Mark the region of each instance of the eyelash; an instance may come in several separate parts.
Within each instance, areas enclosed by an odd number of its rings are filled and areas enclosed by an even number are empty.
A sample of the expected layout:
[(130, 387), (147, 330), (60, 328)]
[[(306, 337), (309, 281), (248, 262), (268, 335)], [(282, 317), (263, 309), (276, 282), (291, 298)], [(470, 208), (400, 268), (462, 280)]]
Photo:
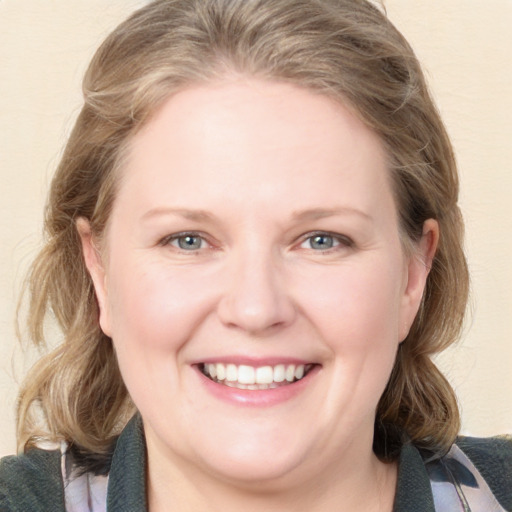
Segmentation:
[(351, 239), (345, 235), (341, 235), (337, 233), (328, 232), (324, 231), (316, 231), (318, 232), (307, 233), (302, 239), (300, 246), (309, 241), (311, 241), (316, 237), (321, 237), (333, 239), (336, 244), (326, 249), (320, 250), (316, 250), (311, 247), (305, 249), (307, 249), (316, 252), (328, 253), (337, 251), (337, 250), (349, 248), (353, 247), (354, 243), (352, 239)]
[[(342, 248), (349, 248), (353, 247), (354, 243), (349, 237), (335, 233), (323, 231), (317, 231), (315, 232), (308, 233), (302, 237), (299, 245), (301, 248), (303, 244), (317, 237), (322, 237), (332, 239), (335, 245), (321, 250), (316, 250), (312, 247), (306, 248), (305, 249), (315, 252), (327, 253), (334, 252)], [(198, 232), (181, 232), (167, 236), (160, 241), (158, 245), (165, 246), (169, 246), (170, 245), (183, 253), (196, 253), (205, 247), (201, 247), (187, 250), (182, 247), (174, 245), (173, 242), (179, 243), (179, 239), (192, 238), (199, 238), (201, 241), (201, 246), (203, 243), (212, 246), (204, 235)]]
[(201, 247), (197, 249), (189, 250), (183, 248), (172, 244), (175, 242), (179, 243), (179, 239), (192, 238), (200, 238), (205, 244), (210, 245), (208, 241), (204, 235), (198, 232), (180, 232), (164, 237), (159, 243), (159, 245), (164, 246), (170, 245), (179, 251), (186, 253), (193, 253), (197, 252), (205, 247)]

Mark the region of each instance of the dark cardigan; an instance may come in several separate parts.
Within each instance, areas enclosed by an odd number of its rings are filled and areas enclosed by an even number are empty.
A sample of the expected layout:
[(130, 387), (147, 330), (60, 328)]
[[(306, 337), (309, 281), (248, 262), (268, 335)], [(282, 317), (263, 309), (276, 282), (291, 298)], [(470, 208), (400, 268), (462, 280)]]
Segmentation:
[[(34, 449), (25, 455), (6, 457), (0, 461), (0, 512), (65, 512), (60, 452)], [(144, 436), (140, 419), (136, 416), (127, 426), (119, 438), (114, 453), (109, 474), (107, 508), (108, 512), (147, 512), (145, 481), (145, 471), (146, 461)], [(512, 511), (512, 438), (479, 439), (475, 438), (462, 438), (456, 443), (469, 458), (484, 478), (502, 507), (507, 511)], [(412, 444), (406, 444), (401, 450), (394, 512), (435, 512), (429, 473), (422, 455)]]

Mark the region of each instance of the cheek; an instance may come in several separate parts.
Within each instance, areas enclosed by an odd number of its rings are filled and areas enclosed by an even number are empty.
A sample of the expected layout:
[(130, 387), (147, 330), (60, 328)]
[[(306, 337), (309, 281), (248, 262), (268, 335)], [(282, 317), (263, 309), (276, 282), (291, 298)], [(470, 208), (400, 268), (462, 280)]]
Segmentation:
[(397, 268), (396, 259), (379, 258), (378, 264), (373, 258), (353, 265), (328, 269), (311, 276), (309, 281), (304, 278), (301, 297), (303, 310), (330, 353), (325, 363), (325, 374), (331, 376), (331, 384), (322, 398), (325, 410), (333, 417), (343, 418), (337, 427), (341, 430), (349, 428), (358, 429), (363, 428), (362, 420), (372, 423), (378, 402), (389, 379), (396, 356), (399, 340), (400, 310), (403, 275)]
[(327, 268), (302, 280), (299, 300), (305, 313), (317, 327), (324, 332), (324, 338), (343, 347), (364, 351), (377, 344), (396, 344), (399, 338), (400, 310), (402, 291), (403, 274), (397, 269), (396, 260), (389, 263), (382, 259), (376, 264), (370, 261), (366, 264), (345, 266), (338, 268)]
[(114, 267), (109, 280), (109, 304), (112, 323), (112, 336), (122, 377), (132, 398), (143, 414), (149, 414), (152, 408), (169, 402), (169, 396), (178, 396), (181, 384), (180, 373), (184, 356), (183, 348), (191, 338), (197, 326), (201, 324), (208, 313), (213, 296), (204, 288), (204, 279), (199, 276), (195, 278), (185, 271), (172, 272), (164, 265), (155, 265), (150, 261), (137, 259), (128, 266), (125, 260), (122, 266)]
[(123, 343), (154, 350), (167, 350), (171, 347), (177, 348), (187, 341), (189, 335), (206, 314), (213, 299), (212, 287), (205, 286), (205, 280), (203, 276), (183, 270), (173, 271), (160, 264), (156, 265), (150, 261), (136, 260), (126, 269), (119, 268), (111, 274), (109, 300), (112, 323), (113, 338)]

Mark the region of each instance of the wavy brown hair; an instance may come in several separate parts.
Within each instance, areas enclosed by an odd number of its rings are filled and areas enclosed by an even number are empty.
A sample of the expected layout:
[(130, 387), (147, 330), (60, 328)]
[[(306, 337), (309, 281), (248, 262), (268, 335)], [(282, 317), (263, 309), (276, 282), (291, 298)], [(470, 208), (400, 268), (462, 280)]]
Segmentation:
[(374, 449), (381, 458), (393, 459), (399, 438), (396, 433), (405, 433), (417, 445), (440, 455), (452, 444), (459, 428), (459, 415), (454, 392), (430, 358), (454, 342), (460, 333), (468, 292), (468, 274), (462, 247), (463, 226), (458, 205), (458, 177), (451, 144), (411, 47), (378, 7), (365, 0), (158, 0), (136, 12), (110, 34), (94, 56), (83, 82), (84, 103), (52, 183), (45, 218), (46, 243), (33, 265), (27, 282), (30, 294), (29, 333), (35, 345), (44, 345), (44, 318), (53, 313), (63, 333), (63, 342), (39, 361), (29, 373), (20, 394), (18, 412), (18, 441), (22, 451), (42, 438), (68, 441), (87, 454), (104, 454), (134, 410), (118, 368), (111, 340), (102, 333), (98, 321), (98, 308), (90, 278), (83, 261), (80, 242), (75, 223), (80, 216), (88, 219), (96, 236), (102, 237), (116, 193), (116, 184), (131, 139), (171, 95), (188, 86), (222, 78), (231, 73), (294, 84), (328, 96), (349, 106), (382, 140), (387, 151), (404, 246), (411, 248), (419, 240), (425, 219), (436, 218), (440, 227), (440, 243), (429, 275), (421, 307), (407, 338), (400, 346), (394, 368), (377, 410)]

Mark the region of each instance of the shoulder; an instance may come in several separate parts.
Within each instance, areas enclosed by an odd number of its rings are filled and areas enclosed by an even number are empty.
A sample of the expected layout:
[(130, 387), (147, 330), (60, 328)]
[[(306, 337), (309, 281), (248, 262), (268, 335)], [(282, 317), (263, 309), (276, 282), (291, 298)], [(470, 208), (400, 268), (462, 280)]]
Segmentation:
[(23, 455), (6, 457), (0, 460), (0, 510), (7, 512), (41, 512), (51, 510), (57, 512), (64, 509), (64, 498), (60, 464), (61, 466), (61, 455), (59, 451), (49, 451), (37, 449), (33, 449)]
[(512, 436), (501, 436), (490, 438), (461, 437), (456, 441), (457, 446), (461, 449), (474, 465), (483, 477), (498, 500), (507, 510), (512, 510)]

